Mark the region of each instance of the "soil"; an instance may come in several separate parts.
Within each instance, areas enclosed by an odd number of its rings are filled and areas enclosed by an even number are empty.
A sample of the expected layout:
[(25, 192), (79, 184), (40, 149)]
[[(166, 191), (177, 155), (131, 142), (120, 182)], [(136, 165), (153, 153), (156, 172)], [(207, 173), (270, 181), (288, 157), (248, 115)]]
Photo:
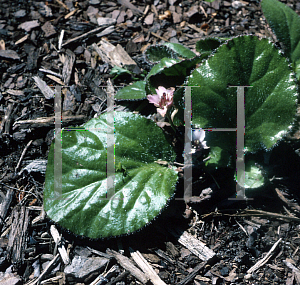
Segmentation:
[[(48, 152), (54, 136), (54, 86), (61, 86), (64, 97), (62, 104), (62, 127), (78, 126), (107, 111), (106, 90), (108, 79), (112, 81), (115, 91), (133, 81), (131, 76), (120, 77), (114, 81), (114, 75), (110, 74), (112, 67), (97, 51), (95, 44), (99, 46), (102, 39), (116, 46), (120, 44), (137, 65), (135, 72), (140, 75), (152, 68), (145, 59), (144, 52), (149, 45), (167, 42), (180, 43), (195, 51), (196, 41), (209, 37), (228, 37), (249, 34), (275, 39), (262, 13), (259, 1), (229, 1), (217, 0), (212, 2), (185, 0), (149, 1), (106, 0), (74, 1), (0, 1), (0, 181), (1, 190), (0, 221), (0, 284), (142, 284), (145, 276), (136, 273), (132, 266), (138, 267), (132, 253), (141, 254), (158, 276), (148, 282), (157, 284), (300, 284), (299, 253), (300, 236), (299, 215), (300, 150), (299, 131), (278, 144), (269, 155), (268, 164), (260, 157), (269, 181), (268, 186), (248, 195), (252, 200), (228, 200), (229, 189), (235, 189), (225, 170), (221, 171), (213, 178), (207, 177), (197, 184), (198, 195), (205, 198), (187, 204), (179, 200), (173, 200), (165, 212), (148, 226), (137, 233), (109, 240), (92, 240), (75, 236), (54, 224), (47, 218), (43, 209), (43, 193)], [(300, 15), (300, 3), (292, 0), (282, 1)], [(38, 80), (43, 80), (49, 88), (39, 86)], [(176, 197), (183, 195), (179, 190)], [(123, 257), (130, 257), (131, 262)]]

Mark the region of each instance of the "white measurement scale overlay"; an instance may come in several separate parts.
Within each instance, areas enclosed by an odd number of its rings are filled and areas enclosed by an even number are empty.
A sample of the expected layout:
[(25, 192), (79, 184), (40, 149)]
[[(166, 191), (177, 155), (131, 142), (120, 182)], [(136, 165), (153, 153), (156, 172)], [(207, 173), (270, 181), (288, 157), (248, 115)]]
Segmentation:
[[(216, 128), (202, 129), (205, 131), (234, 131), (237, 133), (236, 156), (237, 157), (236, 162), (236, 198), (228, 198), (232, 200), (243, 200), (247, 199), (245, 195), (245, 172), (244, 149), (245, 125), (245, 114), (244, 91), (244, 87), (253, 87), (251, 86), (228, 86), (232, 88), (237, 88), (237, 128)], [(107, 172), (107, 192), (106, 199), (111, 199), (114, 194), (115, 163), (114, 152), (114, 90), (109, 80), (107, 88), (107, 107), (108, 111), (107, 116)], [(54, 102), (55, 106), (55, 138), (54, 161), (54, 187), (55, 197), (52, 199), (58, 199), (62, 198), (62, 153), (61, 149), (62, 137), (62, 128), (61, 123), (62, 119), (61, 114), (61, 86), (56, 86), (55, 91), (55, 98)], [(184, 166), (192, 165), (192, 156), (191, 152), (192, 148), (191, 144), (192, 136), (192, 129), (191, 125), (192, 121), (191, 114), (191, 88), (198, 88), (201, 86), (185, 86), (185, 112), (184, 110), (185, 131)], [(178, 200), (185, 200), (192, 196), (192, 167), (186, 167), (184, 170), (184, 197)], [(176, 86), (180, 88), (184, 86)], [(67, 131), (69, 129), (63, 129)]]

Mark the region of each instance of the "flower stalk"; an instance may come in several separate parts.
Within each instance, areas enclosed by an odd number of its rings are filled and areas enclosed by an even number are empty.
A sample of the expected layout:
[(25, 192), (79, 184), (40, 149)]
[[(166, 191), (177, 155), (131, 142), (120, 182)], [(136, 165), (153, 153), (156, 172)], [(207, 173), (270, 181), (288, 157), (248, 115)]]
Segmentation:
[(168, 89), (160, 85), (156, 91), (157, 94), (148, 95), (147, 98), (148, 99), (150, 103), (154, 104), (157, 108), (157, 112), (163, 117), (167, 117), (170, 124), (175, 134), (179, 140), (183, 143), (182, 137), (178, 136), (178, 132), (173, 122), (173, 116), (170, 115), (170, 111), (172, 106), (173, 106), (173, 94), (175, 90), (176, 89), (172, 87)]

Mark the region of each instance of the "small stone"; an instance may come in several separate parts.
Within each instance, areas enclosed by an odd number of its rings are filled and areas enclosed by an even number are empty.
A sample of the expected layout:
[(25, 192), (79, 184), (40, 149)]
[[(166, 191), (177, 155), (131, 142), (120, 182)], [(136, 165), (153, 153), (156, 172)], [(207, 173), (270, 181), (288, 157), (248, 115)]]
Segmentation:
[(26, 139), (27, 133), (27, 132), (23, 130), (19, 132), (14, 132), (12, 137), (14, 138), (12, 139), (18, 142), (22, 142)]
[(18, 29), (22, 29), (28, 32), (32, 29), (37, 27), (40, 26), (40, 25), (37, 20), (32, 20), (34, 21), (28, 21), (23, 23), (18, 26)]
[(13, 83), (9, 85), (9, 89), (14, 89), (15, 87), (15, 83)]
[(75, 54), (78, 55), (82, 54), (84, 52), (84, 48), (82, 46), (78, 46), (74, 51)]
[(153, 32), (156, 33), (159, 29), (160, 31), (161, 25), (157, 23), (156, 23), (155, 23), (150, 27), (149, 32)]
[(70, 11), (74, 10), (73, 1), (66, 0), (65, 3), (68, 8)]
[(239, 1), (233, 1), (232, 4), (231, 4), (234, 9), (238, 9), (246, 5)]
[(8, 89), (6, 92), (11, 95), (16, 96), (25, 96), (24, 92), (20, 90), (18, 90)]
[(106, 266), (109, 261), (109, 259), (101, 257), (89, 257), (75, 256), (73, 259), (71, 264), (65, 267), (64, 272), (68, 278), (69, 277), (70, 277), (75, 279), (79, 281), (84, 279), (94, 272), (98, 272), (99, 271)]
[(136, 36), (132, 41), (135, 43), (142, 43), (146, 40), (145, 39), (143, 34), (140, 34)]
[(188, 40), (187, 37), (183, 36), (179, 37), (178, 41), (180, 42), (184, 42)]
[(219, 5), (220, 7), (219, 2), (220, 1), (213, 1), (211, 4), (213, 9), (214, 8), (215, 10), (219, 10)]
[(179, 43), (178, 39), (175, 37), (174, 37), (170, 39), (170, 42), (173, 43)]
[(8, 81), (7, 79), (3, 86), (4, 88), (8, 88), (11, 84), (13, 80), (13, 79), (12, 77), (8, 78)]
[(172, 242), (166, 242), (166, 246), (167, 254), (168, 252), (171, 256), (175, 257), (178, 257), (180, 255), (179, 252), (175, 246)]
[(37, 20), (41, 18), (41, 16), (38, 12), (33, 10), (33, 11), (30, 12), (30, 16), (32, 20)]
[(51, 17), (53, 16), (51, 8), (43, 2), (39, 2), (39, 6), (40, 6), (39, 12), (42, 16), (47, 17)]
[(158, 275), (159, 275), (159, 277), (163, 279), (167, 279), (169, 277), (167, 272), (165, 271), (160, 271)]
[(51, 254), (42, 254), (41, 256), (41, 260), (42, 262), (49, 261), (50, 261), (55, 257)]
[(228, 276), (229, 272), (228, 266), (227, 268), (226, 266), (224, 267), (220, 270), (221, 275), (224, 276)]
[(175, 24), (180, 23), (182, 19), (182, 15), (175, 12), (172, 13), (173, 19), (173, 23)]
[(88, 2), (92, 5), (98, 5), (100, 2), (100, 0), (91, 0)]
[(86, 257), (87, 258), (91, 256), (92, 254), (90, 250), (87, 249), (89, 248), (78, 246), (76, 246), (74, 250), (74, 253), (82, 257)]
[(55, 34), (56, 34), (56, 31), (54, 27), (51, 23), (52, 22), (48, 21), (42, 26), (42, 30), (44, 31), (46, 39), (48, 37), (50, 37)]
[(175, 37), (177, 34), (176, 30), (175, 30), (171, 28), (172, 29), (168, 29), (169, 37), (172, 38), (170, 37)]
[(161, 260), (157, 255), (150, 253), (143, 253), (142, 255), (147, 259), (151, 261), (151, 263), (154, 263), (159, 264)]
[(186, 14), (188, 18), (189, 17), (190, 18), (191, 17), (195, 14), (198, 13), (198, 6), (195, 6), (193, 5)]
[[(37, 139), (32, 142), (32, 145), (36, 147), (37, 147), (41, 146), (44, 141), (44, 140), (42, 137), (41, 139)], [(35, 241), (31, 236), (30, 238), (31, 242), (34, 244), (38, 243), (36, 242), (38, 241)]]
[(129, 28), (131, 28), (133, 26), (133, 22), (131, 20), (127, 20), (126, 22), (126, 26)]
[(124, 22), (125, 20), (126, 12), (125, 11), (121, 11), (118, 17), (117, 22), (119, 24)]
[(127, 19), (131, 19), (133, 16), (133, 12), (129, 9), (127, 9), (126, 12), (127, 15)]
[(191, 255), (191, 253), (188, 249), (184, 248), (183, 248), (180, 250), (181, 256), (180, 258), (182, 259), (190, 255)]
[(14, 18), (21, 18), (25, 16), (26, 16), (26, 10), (20, 9), (22, 10), (20, 10), (16, 12), (15, 12), (14, 16), (16, 17)]
[(96, 15), (99, 11), (99, 9), (92, 6), (89, 6), (86, 12), (88, 13), (86, 14), (90, 17)]
[(19, 76), (17, 79), (17, 88), (21, 89), (24, 88), (27, 82), (27, 77)]
[(91, 54), (86, 48), (84, 52), (84, 57), (85, 59), (87, 64), (90, 62), (91, 58)]
[(154, 18), (154, 14), (153, 13), (149, 14), (144, 20), (144, 23), (147, 25), (152, 25), (153, 23)]
[(184, 10), (179, 6), (175, 6), (176, 13), (181, 14), (182, 14), (182, 10)]
[(138, 45), (134, 42), (130, 40), (129, 40), (127, 44), (126, 45), (126, 52), (129, 54), (135, 53), (135, 52), (139, 51)]
[(21, 280), (20, 278), (15, 276), (14, 274), (10, 273), (5, 273), (3, 277), (2, 277), (0, 281), (1, 285), (13, 285), (20, 284)]
[(116, 23), (116, 20), (111, 18), (107, 18), (99, 17), (98, 19), (97, 17), (97, 22), (99, 26), (106, 25), (111, 25)]
[(170, 12), (175, 12), (176, 10), (175, 6), (170, 6), (169, 9)]
[(112, 13), (112, 18), (117, 20), (117, 19), (120, 14), (120, 10), (114, 10)]

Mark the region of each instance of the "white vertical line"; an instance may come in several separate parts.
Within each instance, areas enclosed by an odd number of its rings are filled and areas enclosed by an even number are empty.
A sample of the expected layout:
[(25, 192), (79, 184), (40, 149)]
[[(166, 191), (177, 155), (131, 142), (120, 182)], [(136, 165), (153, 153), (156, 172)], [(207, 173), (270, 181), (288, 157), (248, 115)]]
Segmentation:
[(236, 186), (237, 199), (245, 199), (245, 169), (244, 152), (245, 130), (245, 111), (244, 90), (244, 86), (240, 86), (238, 87), (237, 88), (237, 141), (236, 156), (237, 154), (236, 163), (236, 173), (237, 177)]
[(110, 80), (111, 79), (108, 79), (107, 86), (107, 110), (108, 108), (107, 116), (107, 194), (105, 198), (110, 199), (114, 196), (115, 192), (114, 186), (115, 174), (115, 170), (114, 143), (114, 89)]
[(184, 113), (185, 129), (184, 153), (184, 167), (185, 165), (184, 172), (184, 200), (187, 201), (191, 196), (192, 198), (192, 156), (191, 152), (192, 148), (191, 143), (191, 113), (192, 115), (191, 108), (192, 110), (191, 101), (191, 87), (187, 85), (185, 92), (185, 109)]
[(56, 86), (55, 91), (54, 107), (55, 109), (55, 134), (54, 155), (54, 195), (53, 199), (57, 199), (62, 196), (62, 152), (61, 148), (62, 143), (61, 122), (62, 118), (61, 117), (61, 86)]
[(229, 86), (232, 87), (237, 87), (237, 130), (236, 128), (237, 133), (236, 156), (236, 198), (228, 198), (228, 200), (252, 200), (252, 198), (248, 199), (245, 194), (245, 159), (244, 155), (245, 137), (245, 104), (244, 87), (253, 87), (251, 86)]

